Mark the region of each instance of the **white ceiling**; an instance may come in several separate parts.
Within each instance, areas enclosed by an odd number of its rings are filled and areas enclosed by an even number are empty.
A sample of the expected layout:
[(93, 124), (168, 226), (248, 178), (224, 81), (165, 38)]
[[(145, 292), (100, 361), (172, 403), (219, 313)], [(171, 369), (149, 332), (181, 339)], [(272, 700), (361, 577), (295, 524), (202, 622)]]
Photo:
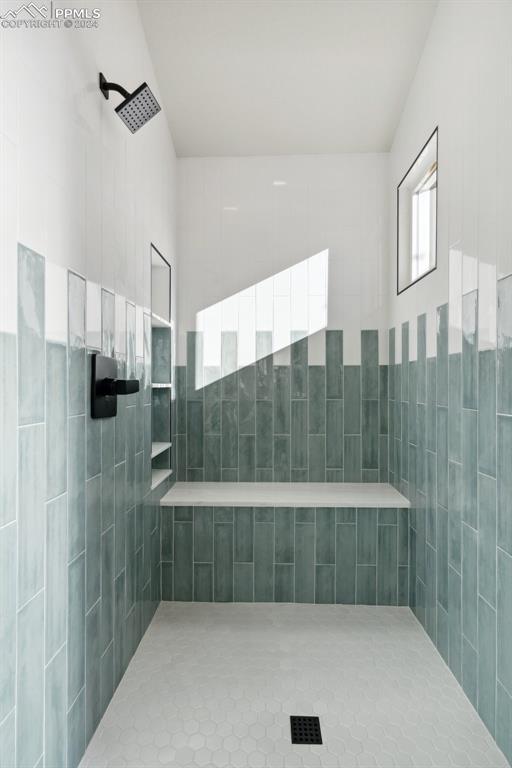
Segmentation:
[(301, 154), (383, 151), (388, 150), (432, 20), (437, 0), (139, 0), (141, 14), (178, 156), (211, 156)]

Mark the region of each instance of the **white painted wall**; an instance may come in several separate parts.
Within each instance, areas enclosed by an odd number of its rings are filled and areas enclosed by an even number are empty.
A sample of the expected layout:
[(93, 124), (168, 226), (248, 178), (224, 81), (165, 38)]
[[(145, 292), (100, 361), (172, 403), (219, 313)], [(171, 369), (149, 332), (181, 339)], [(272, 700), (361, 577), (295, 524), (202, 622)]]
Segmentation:
[[(178, 247), (180, 266), (178, 310), (180, 335), (178, 363), (185, 363), (185, 332), (196, 328), (196, 314), (208, 307), (325, 249), (329, 249), (328, 328), (345, 330), (345, 362), (360, 363), (360, 329), (387, 329), (385, 298), (387, 292), (386, 257), (388, 243), (387, 154), (365, 154), (360, 155), (250, 157), (228, 158), (184, 158), (178, 160)], [(310, 337), (310, 362), (323, 363), (323, 333)], [(273, 181), (285, 181), (286, 185), (274, 186)]]
[[(512, 3), (508, 0), (448, 0), (439, 4), (424, 51), (397, 130), (390, 157), (390, 222), (396, 222), (396, 186), (435, 126), (439, 126), (438, 265), (436, 272), (396, 297), (396, 228), (390, 226), (389, 273), (390, 325), (395, 325), (427, 312), (427, 352), (435, 354), (436, 307), (450, 300), (450, 352), (461, 349), (461, 295), (478, 287), (480, 294), (479, 345), (482, 350), (496, 345), (496, 280), (512, 272), (512, 209), (510, 191), (512, 172), (512, 47), (509, 40), (512, 27)], [(415, 337), (411, 335), (411, 357), (416, 356)]]
[[(131, 91), (145, 79), (158, 97), (159, 93), (136, 3), (104, 0), (87, 5), (102, 9), (98, 29), (0, 29), (0, 271), (0, 330), (16, 331), (16, 244), (18, 240), (55, 264), (77, 271), (93, 284), (108, 288), (141, 306), (150, 306), (149, 248), (151, 240), (175, 267), (175, 152), (163, 111), (133, 136), (113, 111), (121, 99), (116, 93), (106, 102), (97, 87), (99, 70)], [(2, 0), (0, 14), (17, 4)]]

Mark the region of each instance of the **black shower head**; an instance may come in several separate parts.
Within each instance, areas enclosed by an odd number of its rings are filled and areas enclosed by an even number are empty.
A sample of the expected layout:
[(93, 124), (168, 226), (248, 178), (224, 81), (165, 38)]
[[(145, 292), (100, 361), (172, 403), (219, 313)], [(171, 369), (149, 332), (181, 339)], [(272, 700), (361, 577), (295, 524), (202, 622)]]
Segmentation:
[(107, 82), (101, 72), (99, 78), (99, 86), (105, 98), (109, 99), (109, 91), (113, 90), (118, 92), (125, 97), (124, 100), (115, 110), (121, 119), (133, 134), (136, 132), (161, 110), (161, 108), (148, 85), (144, 82), (131, 94), (122, 87), (114, 83)]

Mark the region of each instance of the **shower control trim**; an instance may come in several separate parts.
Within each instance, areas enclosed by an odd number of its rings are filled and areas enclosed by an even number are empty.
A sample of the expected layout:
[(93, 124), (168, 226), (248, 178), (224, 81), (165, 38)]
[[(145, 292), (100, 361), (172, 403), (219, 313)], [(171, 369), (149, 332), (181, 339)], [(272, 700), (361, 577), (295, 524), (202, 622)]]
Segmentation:
[(93, 354), (91, 362), (92, 373), (91, 380), (91, 415), (92, 419), (115, 417), (117, 413), (117, 396), (133, 394), (139, 391), (140, 385), (138, 379), (117, 379), (117, 362), (114, 358)]

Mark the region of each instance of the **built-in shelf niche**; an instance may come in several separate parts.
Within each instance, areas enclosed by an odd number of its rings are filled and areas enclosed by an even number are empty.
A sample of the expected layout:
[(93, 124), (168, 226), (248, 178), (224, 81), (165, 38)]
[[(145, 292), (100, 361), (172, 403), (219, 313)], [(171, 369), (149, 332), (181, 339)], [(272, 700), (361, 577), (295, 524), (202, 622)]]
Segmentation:
[(153, 244), (151, 250), (152, 341), (152, 449), (151, 453), (152, 469), (151, 489), (154, 490), (166, 483), (172, 478), (171, 405), (172, 355), (171, 292), (171, 266)]

